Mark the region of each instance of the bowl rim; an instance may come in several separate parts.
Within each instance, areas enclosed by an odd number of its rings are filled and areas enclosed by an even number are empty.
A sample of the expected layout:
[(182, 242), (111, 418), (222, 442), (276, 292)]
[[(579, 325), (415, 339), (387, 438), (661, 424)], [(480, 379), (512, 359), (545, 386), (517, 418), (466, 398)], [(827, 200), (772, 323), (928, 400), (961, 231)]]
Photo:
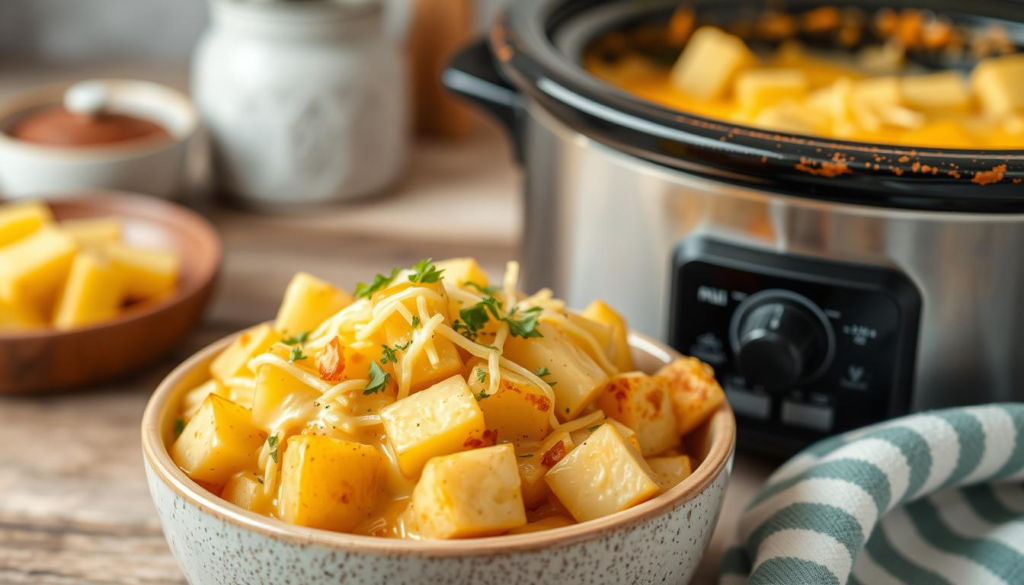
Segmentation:
[[(206, 270), (200, 272), (198, 277), (184, 286), (179, 286), (168, 296), (122, 312), (112, 319), (85, 326), (62, 330), (50, 326), (11, 331), (0, 331), (0, 344), (32, 340), (65, 338), (89, 334), (122, 326), (167, 311), (193, 297), (215, 280), (223, 260), (223, 246), (216, 231), (210, 222), (197, 213), (185, 207), (160, 198), (121, 191), (91, 189), (86, 191), (61, 193), (56, 195), (15, 199), (14, 202), (35, 201), (48, 205), (82, 201), (109, 201), (120, 202), (130, 209), (143, 209), (146, 216), (170, 212), (182, 218), (183, 222), (173, 222), (176, 227), (187, 223), (189, 235), (203, 238), (210, 249), (210, 260), (205, 265)], [(182, 263), (189, 261), (182, 258)]]
[[(177, 386), (187, 376), (235, 339), (237, 332), (210, 344), (176, 367), (160, 384), (149, 400), (142, 419), (141, 436), (145, 463), (151, 473), (179, 496), (206, 513), (223, 521), (277, 540), (302, 545), (314, 544), (359, 553), (418, 555), (433, 557), (471, 556), (528, 551), (566, 545), (597, 538), (611, 531), (634, 526), (676, 508), (700, 494), (727, 468), (735, 448), (736, 438), (735, 418), (727, 401), (713, 414), (708, 424), (713, 438), (704, 461), (683, 481), (666, 492), (627, 510), (588, 522), (531, 533), (451, 540), (415, 540), (367, 536), (303, 527), (245, 510), (211, 494), (187, 477), (173, 462), (163, 441), (160, 422)], [(666, 363), (680, 356), (678, 352), (651, 338), (634, 332), (629, 332), (629, 345)]]
[[(55, 158), (63, 162), (113, 162), (137, 159), (177, 149), (196, 135), (200, 125), (199, 114), (189, 98), (181, 91), (158, 82), (119, 78), (88, 78), (88, 81), (98, 81), (106, 84), (114, 91), (130, 87), (145, 89), (159, 96), (162, 101), (159, 107), (166, 110), (177, 110), (186, 120), (186, 126), (179, 132), (173, 132), (168, 128), (170, 138), (166, 140), (143, 138), (114, 143), (76, 147), (35, 143), (17, 139), (0, 128), (0, 148), (31, 155)], [(70, 87), (83, 80), (72, 80), (43, 85), (28, 90), (0, 103), (0, 125), (21, 113), (38, 107), (59, 104), (62, 94)]]

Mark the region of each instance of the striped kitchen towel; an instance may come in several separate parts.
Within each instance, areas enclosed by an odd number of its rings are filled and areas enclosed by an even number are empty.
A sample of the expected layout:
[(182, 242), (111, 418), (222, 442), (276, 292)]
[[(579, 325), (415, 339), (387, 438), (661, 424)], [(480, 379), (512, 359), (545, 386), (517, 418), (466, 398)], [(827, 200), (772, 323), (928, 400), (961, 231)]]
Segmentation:
[(1014, 403), (933, 411), (900, 418), (821, 441), (779, 467), (742, 514), (733, 543), (722, 558), (720, 585), (815, 584), (844, 584), (886, 585), (899, 583), (955, 585), (1024, 584), (1024, 404)]

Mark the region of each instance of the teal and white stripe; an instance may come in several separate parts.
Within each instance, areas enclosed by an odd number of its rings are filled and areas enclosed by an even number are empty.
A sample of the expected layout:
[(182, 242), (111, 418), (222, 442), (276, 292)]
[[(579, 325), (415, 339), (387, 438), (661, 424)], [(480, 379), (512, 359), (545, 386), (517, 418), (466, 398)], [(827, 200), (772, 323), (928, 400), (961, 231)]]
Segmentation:
[(722, 558), (720, 585), (827, 584), (885, 585), (902, 583), (947, 585), (970, 584), (1016, 585), (1024, 583), (1024, 479), (1024, 405), (1015, 403), (945, 410), (919, 414), (860, 429), (816, 443), (780, 467), (744, 511), (735, 533), (734, 542)]

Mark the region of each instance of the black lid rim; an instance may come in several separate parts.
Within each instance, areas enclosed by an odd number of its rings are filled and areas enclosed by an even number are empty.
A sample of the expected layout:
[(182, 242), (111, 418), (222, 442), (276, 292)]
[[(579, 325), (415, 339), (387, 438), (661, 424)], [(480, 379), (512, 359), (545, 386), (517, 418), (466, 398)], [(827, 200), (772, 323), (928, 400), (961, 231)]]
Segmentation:
[[(679, 112), (644, 100), (593, 77), (560, 53), (547, 36), (551, 17), (565, 18), (566, 7), (587, 3), (576, 0), (547, 0), (540, 2), (518, 2), (508, 9), (491, 29), (490, 46), (502, 70), (519, 89), (569, 127), (597, 141), (637, 157), (692, 174), (755, 188), (819, 200), (914, 210), (971, 213), (1024, 213), (1024, 150), (984, 150), (919, 148), (858, 142), (775, 132)], [(1024, 16), (1022, 6), (1005, 0), (995, 0), (989, 4), (999, 5)]]

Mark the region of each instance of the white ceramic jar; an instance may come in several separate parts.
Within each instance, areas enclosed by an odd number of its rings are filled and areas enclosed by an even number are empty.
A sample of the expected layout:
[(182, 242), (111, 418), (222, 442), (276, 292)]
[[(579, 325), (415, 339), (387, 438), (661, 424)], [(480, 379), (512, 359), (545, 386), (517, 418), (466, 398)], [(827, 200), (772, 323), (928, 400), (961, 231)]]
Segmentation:
[(222, 193), (247, 205), (280, 209), (356, 198), (377, 192), (399, 180), (407, 157), (409, 137), (407, 82), (400, 43), (385, 32), (383, 10), (380, 0), (293, 2), (257, 2), (253, 0), (211, 0), (212, 24), (198, 43), (193, 63), (193, 96), (212, 138), (216, 179)]

